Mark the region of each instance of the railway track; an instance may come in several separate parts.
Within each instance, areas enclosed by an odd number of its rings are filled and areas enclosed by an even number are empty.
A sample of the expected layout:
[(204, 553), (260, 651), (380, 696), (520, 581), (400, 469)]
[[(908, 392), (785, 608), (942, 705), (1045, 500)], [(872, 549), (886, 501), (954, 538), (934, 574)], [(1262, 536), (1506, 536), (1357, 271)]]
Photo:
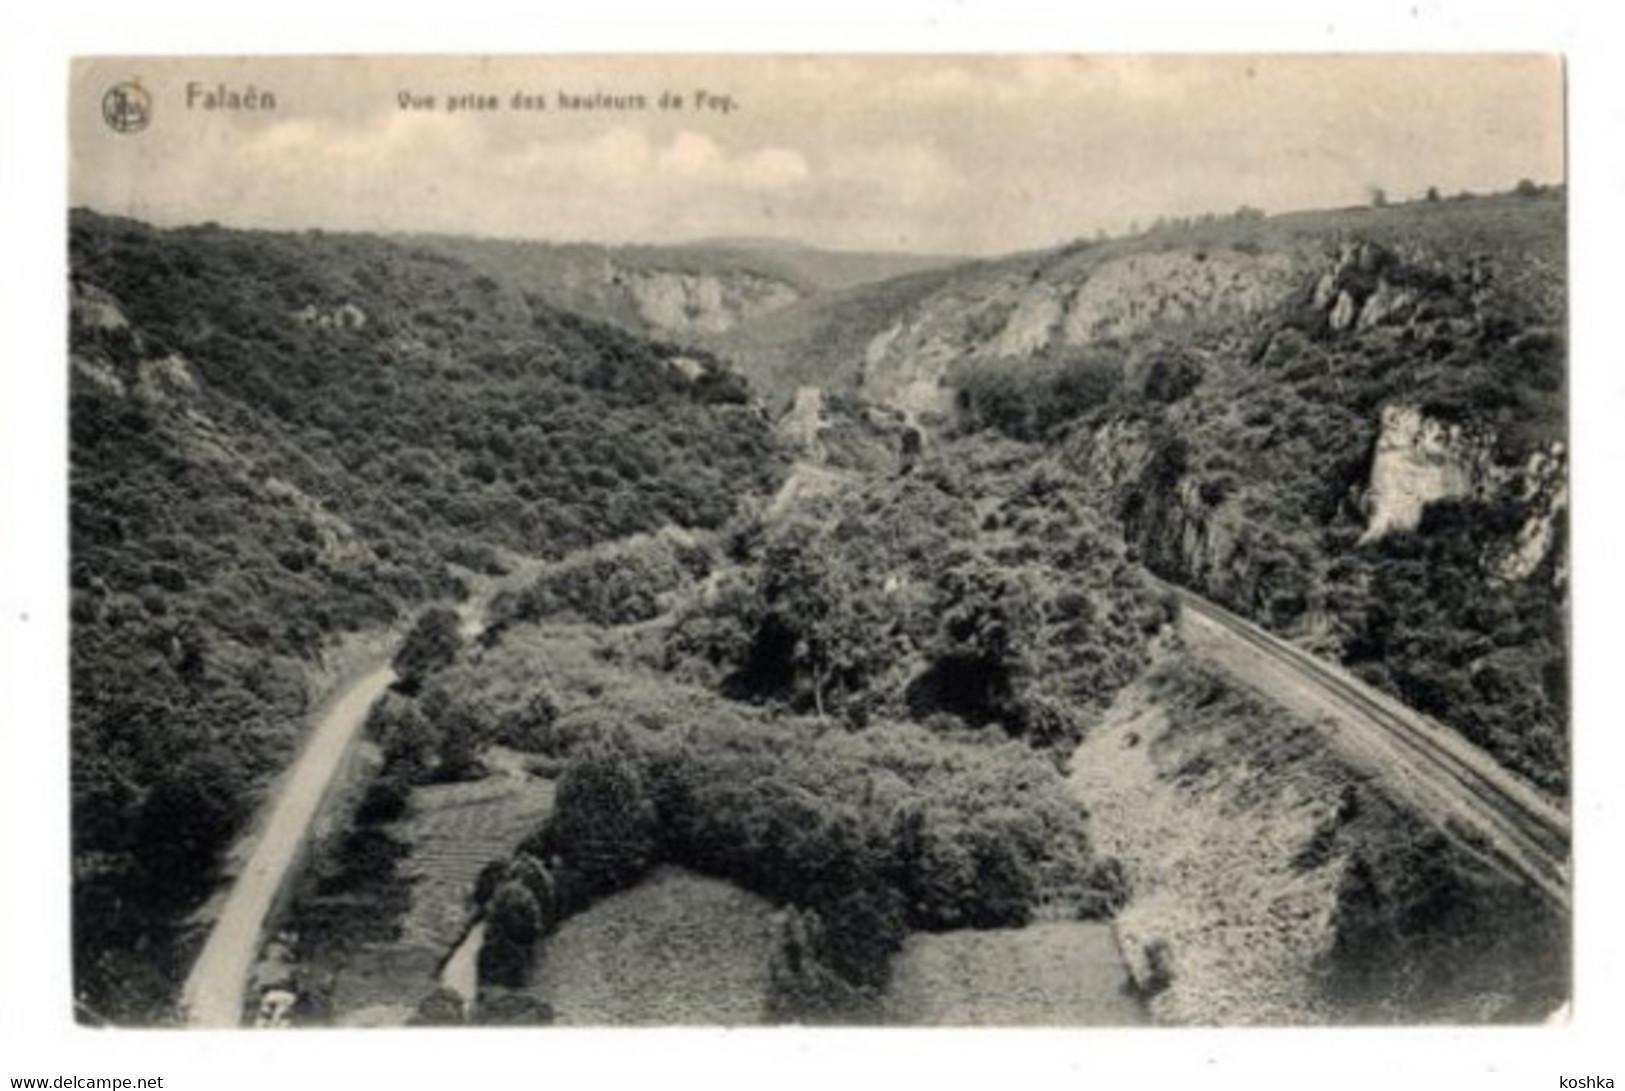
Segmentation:
[[(1557, 805), (1459, 735), (1362, 682), (1339, 667), (1323, 661), (1230, 612), (1178, 586), (1153, 578), (1158, 586), (1176, 596), (1182, 608), (1223, 635), (1347, 712), (1342, 721), (1353, 729), (1374, 732), (1393, 759), (1373, 772), (1399, 782), (1406, 792), (1444, 810), (1447, 830), (1460, 838), (1465, 831), (1470, 849), (1539, 889), (1552, 902), (1567, 912), (1570, 906), (1571, 825), (1568, 815)], [(1241, 680), (1263, 690), (1254, 679)]]

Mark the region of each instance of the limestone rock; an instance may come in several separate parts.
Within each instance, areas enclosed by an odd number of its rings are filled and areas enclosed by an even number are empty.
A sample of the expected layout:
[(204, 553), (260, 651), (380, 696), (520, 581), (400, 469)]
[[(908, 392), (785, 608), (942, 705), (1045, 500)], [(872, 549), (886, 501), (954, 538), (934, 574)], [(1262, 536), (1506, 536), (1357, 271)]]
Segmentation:
[(641, 320), (660, 331), (722, 333), (750, 319), (796, 302), (801, 294), (790, 284), (748, 273), (706, 274), (659, 270), (622, 270), (616, 277), (630, 296), (632, 304)]
[(1425, 508), (1436, 501), (1468, 497), (1482, 491), (1486, 483), (1490, 446), (1487, 438), (1468, 434), (1463, 428), (1430, 418), (1413, 406), (1387, 405), (1380, 412), (1380, 428), (1367, 496), (1368, 522), (1359, 544), (1374, 542), (1393, 532), (1415, 530)]
[(1340, 292), (1337, 297), (1336, 302), (1329, 316), (1329, 323), (1332, 329), (1339, 332), (1349, 329), (1354, 323), (1358, 310), (1358, 306), (1350, 293), (1346, 290)]
[(1102, 263), (1075, 291), (1061, 333), (1067, 344), (1083, 344), (1107, 338), (1132, 336), (1160, 324), (1228, 313), (1256, 313), (1283, 300), (1292, 288), (1292, 262), (1279, 254), (1252, 255), (1234, 251), (1172, 251), (1131, 255)]
[(1028, 356), (1048, 346), (1064, 312), (1063, 302), (1052, 286), (1040, 283), (1022, 295), (1000, 333), (991, 346), (991, 353), (1001, 357), (1021, 357)]

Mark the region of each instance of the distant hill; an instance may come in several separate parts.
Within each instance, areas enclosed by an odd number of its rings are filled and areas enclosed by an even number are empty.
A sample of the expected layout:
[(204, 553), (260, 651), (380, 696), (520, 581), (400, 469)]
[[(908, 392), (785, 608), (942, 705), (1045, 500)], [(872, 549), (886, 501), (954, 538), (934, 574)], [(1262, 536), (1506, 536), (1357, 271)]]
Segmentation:
[(967, 273), (970, 266), (947, 266), (921, 271), (874, 283), (817, 294), (706, 340), (706, 345), (731, 362), (774, 407), (785, 405), (799, 386), (816, 386), (834, 390), (855, 389), (862, 383), (865, 353), (873, 341), (914, 306)]
[(899, 254), (826, 251), (807, 246), (770, 240), (726, 240), (674, 246), (606, 246), (582, 243), (568, 244), (446, 236), (413, 236), (408, 243), (451, 256), (500, 281), (536, 295), (561, 308), (641, 333), (695, 342), (739, 328), (807, 298), (940, 265), (951, 259)]
[(768, 238), (720, 238), (692, 243), (688, 246), (725, 254), (760, 256), (764, 261), (764, 270), (777, 269), (787, 276), (827, 292), (878, 282), (927, 270), (962, 264), (966, 259), (960, 256), (916, 254), (901, 252), (831, 250), (793, 241)]

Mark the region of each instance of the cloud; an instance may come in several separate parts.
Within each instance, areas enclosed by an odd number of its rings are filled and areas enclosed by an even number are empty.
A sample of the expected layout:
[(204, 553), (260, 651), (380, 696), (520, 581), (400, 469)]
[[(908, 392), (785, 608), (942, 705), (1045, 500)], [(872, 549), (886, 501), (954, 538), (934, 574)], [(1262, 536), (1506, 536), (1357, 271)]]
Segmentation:
[(731, 157), (709, 136), (686, 130), (677, 134), (669, 145), (659, 151), (655, 158), (657, 170), (665, 177), (747, 190), (778, 189), (807, 180), (810, 176), (810, 169), (804, 156), (798, 151), (780, 147), (769, 147)]
[[(840, 246), (907, 245), (930, 250), (990, 252), (1028, 248), (1168, 214), (1231, 210), (1243, 202), (1275, 211), (1358, 201), (1369, 183), (1401, 197), (1427, 188), (1505, 189), (1521, 176), (1556, 182), (1563, 174), (1562, 69), (1548, 58), (1424, 57), (950, 57), (390, 59), (363, 63), (342, 59), (141, 61), (142, 75), (170, 110), (139, 140), (108, 133), (98, 110), (107, 81), (127, 77), (128, 60), (87, 61), (75, 67), (73, 200), (165, 223), (211, 220), (256, 227), (471, 232), (529, 237), (665, 241), (701, 234), (774, 233)], [(580, 85), (655, 95), (661, 88), (713, 88), (739, 103), (734, 113), (513, 111), (457, 114), (397, 109), (399, 91), (511, 93)], [(229, 83), (257, 81), (281, 91), (278, 114), (205, 116), (184, 110), (184, 82), (216, 76)]]

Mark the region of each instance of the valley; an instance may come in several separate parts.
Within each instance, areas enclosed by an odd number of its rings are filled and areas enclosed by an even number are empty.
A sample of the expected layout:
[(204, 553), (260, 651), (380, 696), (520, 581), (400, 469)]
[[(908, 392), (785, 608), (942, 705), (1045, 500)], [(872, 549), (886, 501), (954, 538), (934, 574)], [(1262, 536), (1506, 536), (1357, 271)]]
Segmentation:
[[(237, 1024), (280, 991), (295, 1025), (672, 1023), (1189, 1024), (1538, 1021), (1568, 997), (1567, 494), (1562, 193), (1545, 192), (1171, 224), (1143, 234), (970, 263), (743, 247), (612, 252), (466, 240), (153, 228), (80, 210), (73, 217), (72, 345), (76, 993), (111, 1022)], [(1422, 759), (1302, 684), (1302, 672), (1336, 670), (1362, 702), (1433, 740)], [(348, 688), (334, 689), (336, 648), (365, 639), (390, 649)], [(1214, 634), (1233, 630), (1296, 665), (1270, 675)]]

